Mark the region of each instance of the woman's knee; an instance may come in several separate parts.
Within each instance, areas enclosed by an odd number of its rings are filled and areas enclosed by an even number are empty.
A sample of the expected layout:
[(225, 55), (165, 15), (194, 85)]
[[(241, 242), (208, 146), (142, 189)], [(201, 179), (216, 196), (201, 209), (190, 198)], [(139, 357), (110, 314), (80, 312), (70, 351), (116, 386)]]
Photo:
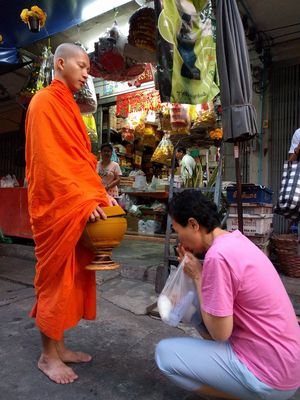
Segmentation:
[(174, 345), (172, 345), (173, 339), (163, 339), (156, 345), (155, 356), (155, 360), (158, 367), (161, 371), (167, 373), (171, 373), (171, 360), (173, 357), (174, 349)]

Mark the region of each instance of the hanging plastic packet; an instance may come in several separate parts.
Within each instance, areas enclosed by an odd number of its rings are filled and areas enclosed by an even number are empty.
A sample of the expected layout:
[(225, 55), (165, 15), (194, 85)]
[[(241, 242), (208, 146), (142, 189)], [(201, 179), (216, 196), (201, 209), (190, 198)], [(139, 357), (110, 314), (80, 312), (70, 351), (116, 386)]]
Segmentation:
[(121, 32), (116, 21), (115, 21), (112, 27), (105, 32), (104, 35), (100, 37), (98, 41), (94, 43), (95, 50), (91, 58), (91, 73), (93, 76), (102, 77), (108, 80), (110, 75), (112, 79), (116, 74), (118, 74), (125, 69), (125, 57), (123, 56), (124, 48), (127, 39)]
[(152, 156), (151, 161), (152, 162), (163, 164), (170, 166), (171, 165), (171, 161), (174, 149), (174, 147), (172, 143), (169, 138), (169, 134), (165, 134), (161, 141), (159, 143)]
[(212, 100), (219, 91), (216, 81), (217, 72), (216, 63), (215, 19), (211, 0), (203, 1), (168, 0), (154, 0), (157, 19), (157, 38), (156, 42), (158, 58), (157, 67), (157, 78), (161, 101), (166, 102), (185, 104), (197, 104)]
[(175, 134), (177, 133), (184, 134), (188, 134), (189, 132), (190, 127), (191, 123), (190, 121), (189, 106), (188, 104), (172, 104), (170, 108), (170, 118), (172, 130), (171, 133)]
[(136, 78), (144, 72), (145, 68), (145, 64), (132, 59), (126, 56), (124, 52), (125, 45), (127, 42), (127, 38), (120, 30), (116, 21), (115, 21), (111, 28), (104, 33), (94, 45), (95, 51), (90, 55), (91, 63), (91, 68), (90, 73), (95, 77), (100, 77), (106, 80), (115, 81), (130, 81)]
[(87, 132), (92, 145), (95, 143), (96, 145), (98, 142), (98, 138), (96, 126), (96, 122), (94, 116), (91, 114), (83, 114), (82, 117), (84, 122), (87, 129)]
[(46, 47), (44, 47), (42, 54), (42, 61), (40, 67), (36, 84), (36, 91), (37, 91), (49, 85), (51, 82), (53, 78), (54, 74), (54, 57), (50, 46)]
[(97, 99), (95, 90), (92, 76), (89, 75), (87, 80), (85, 84), (74, 96), (75, 99), (79, 107), (82, 114), (88, 114), (95, 113), (97, 110)]

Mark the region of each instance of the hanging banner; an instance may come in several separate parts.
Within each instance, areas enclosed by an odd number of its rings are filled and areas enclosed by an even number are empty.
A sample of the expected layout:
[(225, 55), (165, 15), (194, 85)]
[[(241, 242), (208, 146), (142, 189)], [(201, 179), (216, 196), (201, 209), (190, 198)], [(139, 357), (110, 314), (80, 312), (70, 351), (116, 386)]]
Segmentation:
[(157, 24), (159, 33), (158, 38), (158, 69), (157, 67), (159, 89), (162, 102), (167, 102), (185, 104), (199, 104), (211, 101), (219, 92), (217, 82), (215, 28), (215, 21), (210, 0), (155, 0), (156, 13), (158, 16)]
[(142, 111), (157, 110), (160, 106), (160, 98), (159, 91), (152, 89), (146, 89), (142, 90), (139, 90), (117, 96), (116, 103), (116, 116), (121, 117), (127, 118), (128, 114), (133, 112)]
[[(152, 73), (153, 67), (150, 65), (152, 64), (147, 63), (144, 72), (134, 81), (133, 85), (137, 87), (139, 87), (144, 83), (150, 82), (154, 80), (153, 71)], [(130, 85), (132, 84), (128, 83), (129, 86), (132, 86)]]

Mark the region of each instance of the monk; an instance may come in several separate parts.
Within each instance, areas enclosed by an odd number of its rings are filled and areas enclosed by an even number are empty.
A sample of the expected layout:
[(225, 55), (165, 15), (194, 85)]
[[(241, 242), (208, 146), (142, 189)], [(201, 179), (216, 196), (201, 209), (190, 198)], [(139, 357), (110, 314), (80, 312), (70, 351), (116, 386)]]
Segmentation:
[(91, 360), (91, 356), (82, 352), (75, 352), (66, 347), (64, 341), (64, 331), (75, 326), (82, 318), (91, 320), (96, 318), (96, 291), (95, 272), (83, 269), (93, 258), (92, 253), (81, 244), (80, 238), (88, 220), (92, 222), (106, 217), (101, 207), (116, 204), (108, 195), (96, 171), (96, 159), (91, 152), (91, 147), (87, 132), (78, 107), (73, 96), (86, 83), (90, 65), (88, 54), (80, 47), (72, 44), (62, 44), (57, 49), (54, 56), (55, 77), (51, 84), (37, 93), (30, 102), (26, 118), (26, 175), (28, 182), (28, 201), (37, 261), (35, 282), (36, 302), (31, 312), (31, 316), (36, 318), (36, 324), (41, 333), (42, 343), (42, 350), (37, 367), (53, 381), (59, 384), (68, 384), (78, 379), (78, 375), (65, 363), (74, 362), (87, 362)]

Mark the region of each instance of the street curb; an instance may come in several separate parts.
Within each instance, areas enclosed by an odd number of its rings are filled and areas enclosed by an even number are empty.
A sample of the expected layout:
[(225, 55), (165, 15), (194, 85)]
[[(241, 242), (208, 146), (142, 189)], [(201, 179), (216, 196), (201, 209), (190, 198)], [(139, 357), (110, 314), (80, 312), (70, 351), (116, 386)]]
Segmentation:
[(0, 244), (0, 256), (14, 257), (17, 258), (34, 261), (35, 262), (36, 260), (34, 252), (34, 247), (32, 246), (27, 245), (11, 244)]
[[(120, 269), (116, 271), (116, 275), (120, 275), (124, 278), (137, 280), (153, 284), (155, 284), (156, 270), (159, 265), (140, 266), (125, 264), (123, 264), (120, 255), (117, 260), (121, 265)], [(0, 244), (0, 256), (12, 257), (31, 261), (36, 263), (36, 258), (34, 252), (34, 246), (27, 245), (11, 244)], [(107, 280), (107, 276), (109, 271), (100, 272), (97, 275), (98, 284)], [(108, 279), (112, 279), (110, 277)]]

